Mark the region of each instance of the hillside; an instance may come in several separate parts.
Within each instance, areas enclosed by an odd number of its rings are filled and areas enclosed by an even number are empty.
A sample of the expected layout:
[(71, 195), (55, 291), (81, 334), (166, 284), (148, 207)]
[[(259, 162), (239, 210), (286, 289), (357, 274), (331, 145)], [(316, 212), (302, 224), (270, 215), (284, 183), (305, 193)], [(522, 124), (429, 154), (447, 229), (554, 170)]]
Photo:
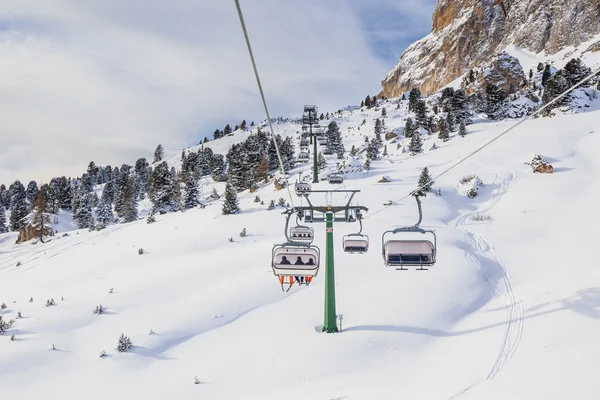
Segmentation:
[[(341, 236), (359, 229), (356, 224), (334, 224), (337, 312), (344, 315), (342, 332), (330, 335), (319, 333), (323, 320), (324, 266), (312, 284), (282, 292), (270, 266), (272, 245), (284, 241), (282, 207), (267, 211), (268, 202), (282, 197), (298, 206), (301, 200), (275, 188), (271, 180), (254, 193), (240, 192), (240, 215), (221, 215), (221, 200), (208, 199), (214, 186), (221, 195), (226, 183), (203, 179), (200, 196), (206, 207), (156, 216), (157, 223), (136, 222), (109, 226), (102, 231), (74, 230), (45, 244), (14, 244), (16, 233), (0, 234), (0, 302), (8, 307), (0, 312), (6, 320), (23, 314), (0, 340), (0, 387), (4, 397), (12, 399), (62, 398), (111, 399), (147, 398), (326, 399), (421, 399), (594, 398), (600, 387), (594, 377), (600, 350), (596, 338), (600, 332), (600, 275), (591, 252), (569, 250), (593, 248), (593, 239), (599, 236), (597, 202), (600, 164), (593, 150), (599, 146), (600, 101), (595, 100), (585, 113), (559, 112), (555, 117), (530, 120), (439, 179), (424, 202), (423, 227), (434, 229), (438, 236), (438, 261), (430, 271), (397, 271), (383, 266), (380, 239), (384, 231), (416, 222), (416, 206), (411, 198), (397, 202), (414, 188), (424, 166), (435, 176), (514, 124), (515, 120), (490, 121), (475, 114), (464, 139), (454, 131), (447, 143), (423, 132), (423, 153), (410, 157), (407, 138), (384, 140), (389, 155), (371, 163), (371, 170), (347, 173), (344, 185), (314, 184), (313, 189), (360, 189), (355, 203), (369, 207), (362, 231), (370, 236), (370, 252), (355, 256), (341, 252)], [(372, 139), (375, 121), (386, 106), (386, 130), (401, 133), (408, 115), (408, 101), (387, 100), (370, 109), (351, 107), (323, 122), (338, 122), (346, 150), (364, 145), (364, 135)], [(458, 180), (471, 173), (479, 176), (483, 184), (474, 200), (466, 197)], [(534, 174), (525, 163), (538, 153), (554, 165), (554, 175)], [(203, 145), (222, 153), (252, 133), (241, 132)], [(278, 134), (292, 137), (297, 146), (300, 126), (292, 120), (274, 125)], [(115, 350), (121, 333), (130, 336), (134, 346), (127, 354)], [(325, 226), (315, 223), (316, 245), (325, 250)], [(311, 171), (307, 163), (290, 170), (290, 182)], [(336, 155), (328, 156), (327, 170), (336, 170)], [(180, 154), (168, 158), (169, 165), (179, 168)], [(100, 303), (107, 310), (102, 316), (92, 313)], [(149, 204), (141, 202), (139, 215), (146, 215)], [(337, 194), (333, 204), (346, 202), (343, 194)], [(356, 166), (364, 163), (365, 153), (356, 156)], [(325, 202), (325, 197), (313, 194), (312, 202)], [(377, 183), (383, 175), (391, 177), (391, 183)], [(57, 305), (44, 306), (51, 297)], [(253, 202), (257, 194), (265, 205)], [(247, 237), (238, 235), (246, 227)]]
[[(511, 48), (536, 55), (537, 62), (560, 63), (562, 53), (568, 53), (569, 58), (579, 57), (591, 67), (600, 65), (600, 26), (599, 22), (600, 3), (593, 1), (584, 2), (564, 0), (486, 0), (482, 1), (466, 0), (447, 1), (438, 0), (432, 19), (432, 32), (406, 49), (397, 64), (382, 81), (382, 95), (386, 97), (397, 97), (417, 86), (422, 93), (428, 95), (458, 79), (498, 54)], [(533, 67), (522, 64), (525, 73)]]

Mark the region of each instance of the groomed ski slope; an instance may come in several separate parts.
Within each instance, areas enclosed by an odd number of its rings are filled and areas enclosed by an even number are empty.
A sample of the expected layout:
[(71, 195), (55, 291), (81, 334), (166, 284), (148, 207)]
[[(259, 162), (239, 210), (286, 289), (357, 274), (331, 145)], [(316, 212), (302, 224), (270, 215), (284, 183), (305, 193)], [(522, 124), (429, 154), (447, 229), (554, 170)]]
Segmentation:
[[(596, 399), (600, 389), (596, 371), (600, 354), (600, 271), (598, 267), (600, 164), (596, 153), (600, 145), (600, 111), (531, 120), (439, 179), (433, 189), (441, 189), (441, 197), (431, 192), (423, 201), (425, 216), (421, 226), (434, 229), (438, 236), (438, 263), (430, 271), (396, 271), (382, 265), (381, 234), (386, 230), (416, 222), (415, 201), (410, 197), (377, 213), (388, 200), (397, 200), (414, 188), (422, 168), (427, 166), (434, 176), (516, 122), (476, 122), (464, 139), (455, 135), (446, 144), (432, 136), (424, 142), (425, 154), (413, 157), (390, 150), (391, 158), (373, 163), (371, 172), (350, 175), (344, 187), (363, 190), (355, 199), (369, 208), (362, 231), (370, 236), (371, 250), (362, 256), (342, 253), (341, 236), (358, 229), (357, 224), (334, 224), (337, 312), (344, 315), (341, 334), (320, 334), (324, 304), (324, 267), (311, 285), (282, 292), (270, 268), (271, 246), (284, 240), (282, 207), (267, 212), (266, 204), (288, 194), (269, 185), (252, 194), (240, 193), (241, 215), (221, 216), (219, 200), (202, 209), (158, 216), (155, 225), (139, 222), (111, 226), (101, 232), (73, 231), (46, 244), (14, 244), (15, 234), (0, 235), (0, 300), (9, 307), (0, 314), (13, 319), (20, 310), (23, 316), (0, 340), (0, 389), (5, 399), (349, 399)], [(485, 183), (474, 200), (458, 191), (460, 177), (473, 173)], [(538, 153), (553, 163), (555, 174), (534, 175), (525, 163)], [(115, 350), (121, 332), (130, 337), (135, 347), (127, 354)], [(347, 121), (342, 123), (346, 150), (363, 138), (350, 136)], [(315, 223), (317, 246), (325, 250), (325, 226)], [(489, 214), (491, 221), (473, 222), (472, 215)], [(108, 311), (102, 316), (92, 314), (99, 303)], [(390, 183), (376, 183), (384, 174), (392, 178)], [(334, 188), (323, 181), (312, 188)], [(43, 305), (52, 297), (58, 305), (51, 307)], [(266, 205), (252, 202), (258, 194)], [(439, 149), (428, 151), (435, 140)], [(245, 226), (248, 237), (238, 236)], [(394, 116), (385, 123), (394, 127)], [(109, 356), (98, 358), (103, 349)], [(343, 194), (334, 201), (344, 203)], [(202, 384), (192, 383), (196, 375)]]

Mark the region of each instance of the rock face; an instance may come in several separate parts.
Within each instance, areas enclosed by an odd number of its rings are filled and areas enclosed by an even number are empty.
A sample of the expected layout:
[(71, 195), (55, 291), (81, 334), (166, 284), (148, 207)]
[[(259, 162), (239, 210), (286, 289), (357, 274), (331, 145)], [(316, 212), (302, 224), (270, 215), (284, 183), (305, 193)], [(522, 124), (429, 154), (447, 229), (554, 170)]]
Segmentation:
[(502, 89), (505, 93), (510, 94), (517, 92), (525, 84), (526, 78), (522, 67), (517, 58), (513, 57), (504, 51), (494, 57), (489, 61), (480, 66), (473, 68), (473, 75), (467, 74), (463, 79), (461, 86), (465, 91), (467, 95), (476, 92), (491, 83)]
[(526, 163), (526, 164), (531, 166), (534, 173), (553, 173), (553, 166), (550, 164), (539, 155), (535, 155), (531, 163)]
[(382, 82), (382, 95), (389, 97), (399, 96), (413, 87), (420, 87), (421, 94), (428, 95), (456, 79), (473, 67), (483, 63), (512, 44), (536, 53), (544, 51), (548, 54), (553, 54), (568, 46), (577, 46), (600, 32), (600, 0), (439, 0), (433, 16), (433, 29), (429, 35), (411, 45), (403, 54), (398, 64), (386, 77)]

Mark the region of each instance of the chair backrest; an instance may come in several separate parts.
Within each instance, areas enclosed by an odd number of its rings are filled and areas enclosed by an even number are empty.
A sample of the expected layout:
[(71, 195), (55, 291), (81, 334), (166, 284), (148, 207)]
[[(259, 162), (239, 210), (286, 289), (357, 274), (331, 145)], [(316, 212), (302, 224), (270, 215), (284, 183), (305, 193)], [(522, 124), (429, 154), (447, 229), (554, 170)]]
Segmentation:
[(430, 241), (424, 240), (390, 240), (384, 244), (385, 249), (386, 253), (391, 254), (433, 254), (434, 245)]

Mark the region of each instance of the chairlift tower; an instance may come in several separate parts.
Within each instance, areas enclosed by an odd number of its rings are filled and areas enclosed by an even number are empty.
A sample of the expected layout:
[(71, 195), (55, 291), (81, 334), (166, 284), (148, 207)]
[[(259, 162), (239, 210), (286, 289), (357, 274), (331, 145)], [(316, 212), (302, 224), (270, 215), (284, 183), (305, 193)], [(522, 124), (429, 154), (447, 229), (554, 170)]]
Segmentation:
[(302, 126), (303, 136), (305, 135), (310, 137), (310, 141), (313, 145), (313, 183), (318, 183), (318, 168), (317, 145), (317, 137), (322, 136), (322, 128), (319, 123), (319, 120), (317, 114), (317, 107), (313, 105), (305, 105), (302, 120), (303, 125)]
[[(363, 206), (350, 206), (352, 199), (355, 194), (360, 192), (360, 190), (312, 190), (305, 193), (304, 194), (309, 206), (300, 206), (293, 209), (298, 215), (304, 217), (306, 211), (310, 212), (310, 222), (324, 222), (326, 223), (325, 286), (324, 323), (322, 331), (329, 333), (338, 332), (337, 321), (335, 291), (334, 250), (333, 221), (352, 222), (356, 221), (352, 217), (352, 210), (356, 211), (361, 210), (368, 211), (368, 208)], [(345, 206), (335, 206), (331, 204), (331, 197), (333, 193), (351, 193)], [(312, 205), (308, 195), (315, 193), (325, 193), (328, 200), (325, 206)], [(315, 218), (314, 213), (315, 211), (323, 214), (323, 217)], [(335, 215), (339, 213), (343, 213), (338, 219)], [(288, 220), (290, 215), (293, 211), (288, 211)], [(309, 222), (306, 217), (304, 222)]]

